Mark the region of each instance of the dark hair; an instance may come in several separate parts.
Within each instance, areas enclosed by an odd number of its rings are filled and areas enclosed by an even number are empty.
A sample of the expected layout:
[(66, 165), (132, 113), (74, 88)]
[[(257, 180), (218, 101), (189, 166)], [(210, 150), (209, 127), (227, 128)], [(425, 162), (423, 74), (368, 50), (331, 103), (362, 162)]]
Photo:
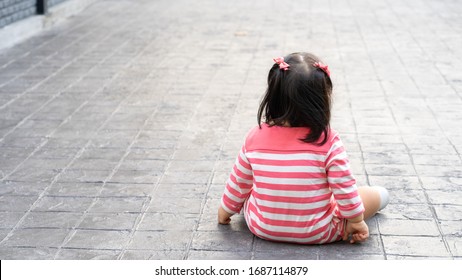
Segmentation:
[[(284, 61), (290, 65), (287, 71), (280, 69), (277, 63), (274, 64), (268, 74), (268, 87), (259, 107), (258, 114), (258, 122), (261, 128), (262, 115), (265, 119), (265, 123), (271, 126), (279, 125), (280, 126), (289, 124), (292, 127), (306, 127), (310, 129), (309, 133), (301, 140), (307, 143), (316, 143), (320, 145), (325, 144), (328, 138), (330, 118), (332, 85), (330, 77), (321, 69), (312, 65), (320, 61), (317, 57), (309, 53), (294, 53), (284, 57)], [(323, 137), (322, 141), (318, 142)]]

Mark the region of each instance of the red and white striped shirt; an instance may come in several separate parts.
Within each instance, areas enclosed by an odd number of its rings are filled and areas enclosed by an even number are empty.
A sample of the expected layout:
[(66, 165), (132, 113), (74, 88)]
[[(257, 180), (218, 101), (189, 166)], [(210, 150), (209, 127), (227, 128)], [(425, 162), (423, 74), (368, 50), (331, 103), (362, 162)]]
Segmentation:
[(309, 130), (307, 128), (271, 126), (263, 123), (261, 129), (257, 126), (250, 131), (235, 163), (225, 189), (221, 202), (222, 207), (229, 213), (239, 213), (244, 207), (244, 215), (250, 230), (256, 235), (264, 239), (279, 241), (312, 244), (321, 244), (341, 240), (343, 228), (343, 218), (354, 218), (364, 212), (364, 206), (358, 193), (355, 180), (350, 171), (348, 158), (343, 145), (337, 133), (331, 130), (327, 142), (321, 146), (305, 143), (299, 140), (305, 138)]

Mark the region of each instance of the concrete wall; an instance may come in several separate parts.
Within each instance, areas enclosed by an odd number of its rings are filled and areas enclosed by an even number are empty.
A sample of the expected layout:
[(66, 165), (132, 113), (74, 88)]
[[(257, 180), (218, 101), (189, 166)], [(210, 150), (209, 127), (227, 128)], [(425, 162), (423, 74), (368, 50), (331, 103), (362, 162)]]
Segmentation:
[(40, 32), (50, 28), (65, 19), (80, 12), (88, 6), (98, 0), (48, 0), (48, 11), (46, 15), (37, 15), (37, 0), (0, 0), (0, 49), (10, 47), (22, 41), (31, 37)]
[(37, 9), (36, 6), (36, 0), (0, 0), (0, 28), (7, 25), (12, 23), (23, 19), (36, 14)]

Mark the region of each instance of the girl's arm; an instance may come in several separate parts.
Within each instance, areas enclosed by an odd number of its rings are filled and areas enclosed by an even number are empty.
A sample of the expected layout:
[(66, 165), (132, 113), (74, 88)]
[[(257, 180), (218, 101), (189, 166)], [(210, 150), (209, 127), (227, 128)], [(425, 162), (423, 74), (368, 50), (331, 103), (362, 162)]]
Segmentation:
[(367, 225), (364, 220), (364, 206), (356, 186), (356, 182), (350, 171), (349, 161), (343, 146), (340, 140), (334, 144), (329, 157), (329, 162), (326, 166), (326, 171), (328, 179), (329, 185), (333, 193), (335, 199), (341, 216), (347, 219), (346, 226), (344, 230), (343, 240), (348, 240), (351, 234), (350, 243), (361, 242), (366, 240), (369, 236), (369, 230)]
[(333, 140), (333, 144), (327, 156), (326, 165), (326, 171), (328, 183), (331, 190), (337, 203), (340, 214), (343, 218), (349, 219), (353, 223), (358, 223), (362, 221), (364, 207), (356, 185), (356, 181), (351, 173), (349, 161), (346, 152), (342, 143), (337, 135)]
[(228, 224), (232, 215), (240, 212), (241, 209), (245, 201), (249, 196), (253, 183), (253, 178), (251, 166), (245, 155), (245, 149), (243, 146), (237, 158), (225, 188), (224, 193), (221, 199), (221, 205), (218, 214), (219, 223)]

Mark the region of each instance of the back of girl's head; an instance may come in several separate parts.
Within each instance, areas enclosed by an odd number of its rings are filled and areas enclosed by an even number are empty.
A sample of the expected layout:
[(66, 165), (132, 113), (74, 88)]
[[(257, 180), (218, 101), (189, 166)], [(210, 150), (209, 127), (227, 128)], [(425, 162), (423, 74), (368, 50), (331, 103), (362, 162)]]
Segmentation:
[(321, 62), (317, 57), (309, 53), (294, 53), (284, 57), (284, 62), (288, 64), (288, 69), (281, 68), (279, 62), (275, 63), (269, 72), (268, 79), (268, 87), (266, 93), (261, 102), (258, 113), (258, 123), (262, 123), (262, 117), (264, 117), (264, 121), (271, 126), (275, 125), (279, 126), (306, 127), (310, 129), (308, 134), (302, 141), (309, 143), (315, 143), (322, 145), (327, 141), (329, 129), (331, 103), (332, 83), (327, 70), (323, 64), (316, 64)]

